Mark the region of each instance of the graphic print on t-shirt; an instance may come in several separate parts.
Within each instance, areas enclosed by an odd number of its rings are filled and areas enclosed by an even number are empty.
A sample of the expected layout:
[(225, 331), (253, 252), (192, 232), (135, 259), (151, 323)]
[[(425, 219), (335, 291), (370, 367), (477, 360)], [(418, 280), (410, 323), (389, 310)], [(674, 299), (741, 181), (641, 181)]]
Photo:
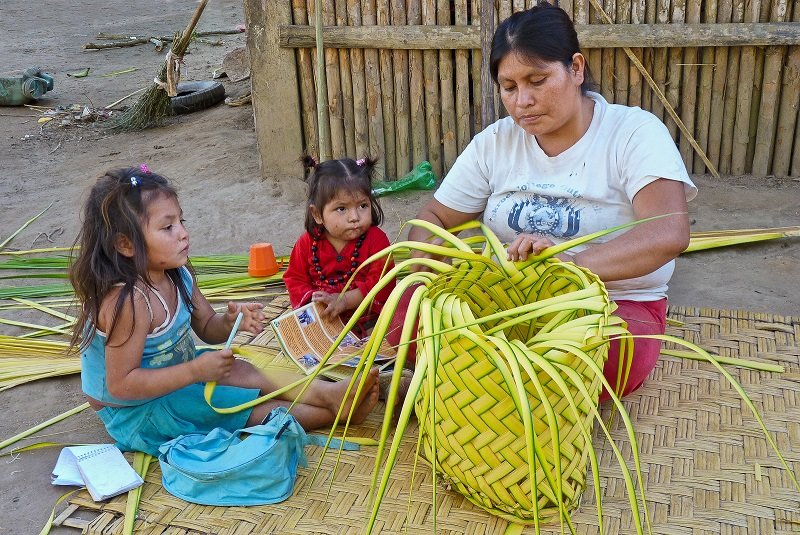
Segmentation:
[(522, 233), (552, 236), (561, 239), (568, 239), (579, 233), (581, 209), (577, 207), (574, 199), (544, 195), (531, 195), (523, 199), (516, 200), (508, 213), (508, 226), (518, 233)]

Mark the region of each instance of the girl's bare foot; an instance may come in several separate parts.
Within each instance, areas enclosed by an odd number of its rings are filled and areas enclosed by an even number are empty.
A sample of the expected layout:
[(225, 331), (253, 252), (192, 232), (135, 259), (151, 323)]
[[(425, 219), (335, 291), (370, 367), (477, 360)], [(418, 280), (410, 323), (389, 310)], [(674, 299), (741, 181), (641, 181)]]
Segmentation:
[[(378, 368), (376, 367), (369, 371), (364, 385), (359, 398), (355, 402), (355, 407), (349, 421), (352, 424), (359, 424), (363, 422), (378, 402), (379, 387), (378, 374)], [(339, 411), (339, 408), (344, 400), (344, 407), (341, 414), (341, 421), (345, 421), (351, 410), (355, 396), (358, 384), (354, 383), (347, 400), (343, 399), (350, 383), (349, 381), (342, 381), (332, 384), (332, 394), (330, 410), (335, 414)]]

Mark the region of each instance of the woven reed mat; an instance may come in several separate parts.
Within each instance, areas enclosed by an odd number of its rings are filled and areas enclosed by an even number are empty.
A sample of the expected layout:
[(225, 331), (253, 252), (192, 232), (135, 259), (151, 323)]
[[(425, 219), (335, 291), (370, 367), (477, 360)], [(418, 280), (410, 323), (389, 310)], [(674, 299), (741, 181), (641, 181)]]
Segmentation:
[[(710, 364), (664, 356), (645, 386), (625, 400), (636, 430), (653, 534), (787, 534), (800, 532), (800, 496), (766, 442), (754, 418), (734, 390)], [(151, 466), (142, 495), (135, 533), (158, 534), (361, 534), (369, 502), (368, 491), (375, 453), (370, 446), (359, 452), (344, 452), (331, 484), (336, 454), (326, 455), (314, 484), (309, 480), (321, 450), (308, 447), (311, 468), (300, 471), (292, 498), (276, 505), (252, 507), (212, 507), (189, 504), (162, 490), (157, 462)], [(785, 374), (749, 371), (728, 367), (753, 400), (796, 476), (800, 479), (800, 318), (742, 312), (672, 307), (670, 317), (683, 323), (682, 327), (669, 326), (669, 333), (699, 344), (712, 353), (785, 365)], [(414, 475), (413, 461), (417, 427), (411, 424), (380, 512), (375, 533), (432, 533), (432, 479), (428, 467), (420, 462)], [(594, 441), (600, 464), (605, 533), (634, 533), (633, 518), (621, 472), (607, 440), (596, 431)], [(508, 525), (439, 485), (437, 533), (454, 534), (501, 534)], [(72, 518), (83, 508), (101, 512), (95, 520), (83, 523), (84, 533), (121, 534), (126, 497), (122, 496), (96, 505), (84, 491), (71, 499)], [(578, 509), (572, 516), (578, 533), (598, 533), (594, 491), (589, 486)], [(617, 416), (612, 433), (632, 468), (630, 444)], [(380, 421), (376, 413), (353, 431), (360, 436), (377, 437)], [(249, 341), (243, 334), (238, 340), (277, 350), (270, 330)], [(267, 307), (267, 313), (274, 316), (289, 306), (286, 299), (280, 296)], [(559, 526), (549, 526), (542, 533), (558, 534)]]

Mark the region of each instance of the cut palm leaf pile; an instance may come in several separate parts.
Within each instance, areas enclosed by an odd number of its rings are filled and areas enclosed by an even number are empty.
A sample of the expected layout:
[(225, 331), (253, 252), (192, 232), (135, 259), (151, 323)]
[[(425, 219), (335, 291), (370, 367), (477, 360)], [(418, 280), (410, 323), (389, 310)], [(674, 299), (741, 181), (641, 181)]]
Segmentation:
[(684, 253), (729, 246), (788, 237), (800, 237), (800, 226), (793, 227), (782, 227), (758, 229), (751, 229), (693, 232), (691, 235), (690, 243)]
[[(412, 242), (398, 243), (368, 259), (366, 263), (382, 261), (388, 254), (419, 252), (449, 259), (450, 263), (418, 257), (398, 262), (367, 296), (344, 331), (352, 327), (377, 294), (396, 274), (413, 266), (424, 266), (430, 272), (412, 272), (398, 283), (387, 302), (367, 343), (356, 375), (371, 366), (403, 292), (413, 292), (402, 334), (395, 372), (389, 392), (371, 489), (375, 497), (366, 530), (372, 532), (412, 410), (418, 419), (420, 432), (418, 451), (433, 468), (434, 475), (478, 506), (511, 522), (534, 525), (538, 534), (541, 524), (556, 523), (574, 533), (570, 517), (587, 485), (587, 467), (591, 463), (599, 529), (604, 534), (598, 459), (591, 442), (595, 422), (606, 437), (621, 467), (637, 533), (650, 530), (634, 427), (616, 394), (624, 387), (630, 361), (629, 335), (622, 321), (612, 314), (615, 307), (597, 276), (580, 267), (553, 259), (554, 255), (600, 235), (587, 236), (552, 248), (522, 263), (507, 262), (504, 247), (489, 229), (474, 221), (452, 232), (479, 229), (482, 235), (468, 242), (423, 221), (411, 221), (445, 242), (442, 246)], [(598, 412), (598, 397), (602, 386), (609, 390), (630, 442), (634, 466), (629, 467)], [(417, 366), (390, 443), (389, 435), (402, 367), (411, 341), (417, 341)], [(753, 413), (798, 490), (800, 488), (748, 397), (729, 373), (701, 348), (671, 337), (657, 337), (683, 345), (714, 365), (732, 383)], [(607, 383), (602, 371), (611, 337), (621, 338), (621, 373), (616, 385)], [(350, 386), (361, 390), (364, 379)], [(482, 240), (483, 248), (477, 253), (475, 245)], [(416, 317), (420, 319), (417, 332), (413, 332)]]

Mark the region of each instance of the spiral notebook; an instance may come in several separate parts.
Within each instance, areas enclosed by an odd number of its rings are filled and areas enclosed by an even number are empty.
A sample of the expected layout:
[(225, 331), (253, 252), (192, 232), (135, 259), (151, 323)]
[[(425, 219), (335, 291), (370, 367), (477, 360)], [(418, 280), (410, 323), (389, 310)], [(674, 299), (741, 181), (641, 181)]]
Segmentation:
[(143, 480), (127, 461), (120, 450), (114, 444), (98, 444), (82, 446), (63, 447), (52, 473), (52, 484), (57, 485), (85, 485), (94, 501), (101, 501), (138, 487), (143, 484)]

